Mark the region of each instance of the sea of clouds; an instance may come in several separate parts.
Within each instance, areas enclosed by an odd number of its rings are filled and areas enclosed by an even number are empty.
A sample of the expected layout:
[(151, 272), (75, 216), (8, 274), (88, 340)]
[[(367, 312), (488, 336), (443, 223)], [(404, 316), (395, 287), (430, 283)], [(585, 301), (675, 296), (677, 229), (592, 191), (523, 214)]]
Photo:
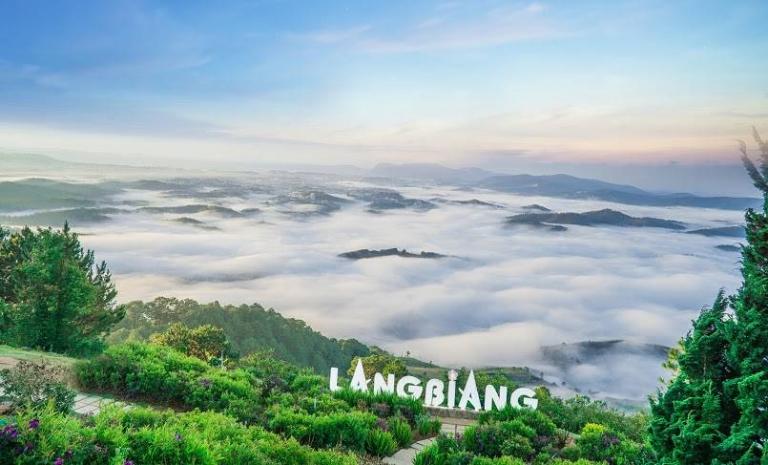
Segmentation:
[[(620, 339), (671, 346), (685, 334), (701, 307), (711, 304), (719, 288), (734, 291), (739, 281), (739, 254), (715, 249), (717, 244), (736, 244), (738, 240), (700, 236), (662, 229), (570, 226), (565, 233), (504, 225), (505, 216), (522, 212), (521, 207), (535, 202), (557, 211), (584, 211), (610, 207), (634, 216), (648, 216), (683, 221), (693, 228), (741, 224), (742, 212), (709, 209), (638, 207), (591, 201), (519, 196), (483, 190), (467, 191), (435, 186), (397, 188), (404, 195), (411, 198), (465, 200), (474, 198), (503, 205), (503, 210), (481, 206), (442, 204), (431, 211), (398, 210), (370, 213), (364, 203), (353, 203), (329, 215), (297, 215), (280, 206), (265, 206), (268, 194), (222, 202), (232, 208), (260, 207), (265, 211), (250, 218), (225, 219), (214, 215), (194, 215), (219, 230), (205, 230), (171, 221), (181, 215), (138, 213), (115, 216), (111, 222), (80, 228), (85, 244), (112, 268), (122, 301), (172, 296), (235, 304), (256, 302), (305, 321), (328, 336), (357, 339), (392, 351), (451, 366), (540, 366), (556, 379), (558, 375), (540, 359), (539, 346), (588, 340)], [(653, 391), (662, 372), (657, 360), (623, 358), (578, 366), (568, 374), (569, 380), (608, 396), (639, 398)], [(390, 257), (352, 261), (337, 254), (363, 248), (376, 249), (393, 247), (451, 255), (439, 260)], [(149, 201), (152, 205), (180, 205), (198, 202), (147, 191), (131, 191), (120, 199)], [(334, 183), (333, 189), (365, 187), (365, 183)]]

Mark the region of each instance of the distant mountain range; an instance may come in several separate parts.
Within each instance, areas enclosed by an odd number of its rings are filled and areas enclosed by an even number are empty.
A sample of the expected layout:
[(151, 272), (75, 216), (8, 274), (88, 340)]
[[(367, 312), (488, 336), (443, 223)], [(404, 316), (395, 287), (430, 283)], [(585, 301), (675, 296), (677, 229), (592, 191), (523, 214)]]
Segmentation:
[(561, 174), (540, 176), (525, 174), (511, 175), (498, 173), (478, 168), (468, 168), (454, 169), (434, 164), (379, 164), (372, 170), (370, 175), (403, 179), (430, 180), (434, 182), (487, 189), (523, 195), (600, 200), (632, 205), (657, 206), (680, 206), (737, 210), (759, 207), (762, 201), (758, 198), (717, 196), (701, 196), (685, 193), (654, 193), (632, 186)]
[(591, 226), (604, 225), (628, 227), (651, 227), (678, 230), (682, 230), (686, 228), (684, 224), (678, 221), (647, 217), (632, 217), (621, 212), (609, 209), (591, 211), (580, 213), (572, 212), (554, 213), (550, 212), (542, 213), (524, 213), (508, 217), (505, 222), (509, 225), (515, 225), (522, 224), (532, 226), (542, 226), (551, 229), (551, 224), (560, 225), (566, 224), (571, 225)]

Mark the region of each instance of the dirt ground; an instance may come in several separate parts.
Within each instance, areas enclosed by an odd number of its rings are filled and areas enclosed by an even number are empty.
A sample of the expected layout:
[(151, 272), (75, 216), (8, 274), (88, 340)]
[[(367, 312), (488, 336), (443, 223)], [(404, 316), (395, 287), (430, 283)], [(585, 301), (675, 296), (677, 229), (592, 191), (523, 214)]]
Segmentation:
[(0, 369), (11, 368), (15, 366), (18, 361), (17, 359), (8, 357), (0, 357)]

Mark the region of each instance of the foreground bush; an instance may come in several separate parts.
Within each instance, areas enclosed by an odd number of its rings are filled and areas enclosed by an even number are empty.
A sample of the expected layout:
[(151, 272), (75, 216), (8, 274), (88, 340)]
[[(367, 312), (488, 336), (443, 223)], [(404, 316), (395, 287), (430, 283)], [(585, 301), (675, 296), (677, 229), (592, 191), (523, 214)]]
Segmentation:
[(180, 464), (219, 465), (263, 464), (276, 465), (355, 465), (355, 456), (331, 451), (315, 451), (291, 439), (285, 440), (258, 427), (245, 426), (226, 416), (210, 412), (177, 414), (140, 409), (125, 412), (113, 407), (94, 417), (81, 420), (57, 413), (50, 409), (36, 412), (31, 410), (10, 418), (0, 419), (0, 465), (44, 464), (69, 465), (112, 465), (116, 464), (159, 465)]
[(75, 392), (69, 388), (65, 382), (66, 370), (61, 367), (51, 365), (43, 361), (36, 362), (21, 360), (14, 368), (0, 370), (0, 403), (7, 403), (12, 410), (24, 408), (40, 408), (51, 403), (56, 410), (63, 413), (69, 412), (74, 404)]
[[(302, 444), (317, 448), (340, 448), (379, 456), (391, 454), (398, 441), (409, 444), (412, 437), (411, 423), (406, 418), (422, 418), (424, 409), (418, 401), (400, 398), (394, 395), (374, 395), (344, 391), (332, 395), (327, 386), (327, 380), (262, 354), (246, 358), (239, 368), (228, 371), (212, 367), (199, 359), (185, 355), (169, 347), (138, 343), (111, 347), (98, 357), (77, 364), (75, 370), (80, 384), (85, 388), (106, 391), (123, 398), (134, 398), (163, 403), (184, 409), (210, 410), (227, 414), (247, 424), (258, 424), (285, 437), (294, 438)], [(401, 420), (397, 425), (397, 441), (388, 430), (387, 419), (396, 413)], [(421, 419), (428, 428), (435, 428), (435, 421)]]
[(199, 359), (185, 355), (168, 347), (136, 343), (113, 346), (94, 359), (78, 363), (74, 369), (79, 382), (84, 388), (110, 392), (124, 398), (136, 398), (153, 402), (161, 402), (184, 408), (197, 408), (228, 413), (243, 421), (254, 421), (261, 408), (259, 393), (259, 380), (244, 370), (226, 371), (212, 367)]
[(507, 419), (498, 422), (485, 416), (480, 424), (468, 427), (458, 440), (442, 436), (416, 456), (415, 465), (492, 464), (497, 464), (574, 465), (649, 465), (654, 463), (648, 449), (642, 444), (631, 440), (622, 434), (602, 425), (589, 423), (580, 431), (580, 435), (570, 435), (555, 427), (554, 422), (541, 412), (521, 409), (497, 412), (495, 416)]

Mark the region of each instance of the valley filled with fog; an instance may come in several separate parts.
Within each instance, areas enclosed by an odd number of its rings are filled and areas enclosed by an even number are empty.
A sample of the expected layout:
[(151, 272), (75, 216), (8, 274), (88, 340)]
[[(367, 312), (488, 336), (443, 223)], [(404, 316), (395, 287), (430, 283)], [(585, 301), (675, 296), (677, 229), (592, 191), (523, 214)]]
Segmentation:
[[(45, 182), (19, 175), (1, 178), (6, 193), (30, 188), (29, 204), (13, 207), (11, 196), (0, 202), (0, 225), (57, 224), (67, 218), (99, 260), (106, 260), (115, 277), (121, 302), (167, 296), (235, 304), (256, 302), (304, 321), (327, 336), (350, 338), (446, 366), (529, 366), (541, 371), (555, 385), (609, 398), (642, 399), (656, 388), (664, 349), (683, 336), (701, 307), (710, 304), (721, 287), (732, 293), (739, 282), (739, 234), (727, 228), (743, 224), (743, 210), (678, 206), (650, 206), (597, 200), (588, 195), (527, 195), (484, 188), (471, 183), (414, 181), (377, 176), (348, 176), (283, 172), (153, 175), (152, 180), (140, 172), (95, 178), (75, 169), (58, 177), (48, 172)], [(576, 213), (609, 209), (639, 219), (624, 225), (578, 217), (537, 217), (550, 211)], [(376, 251), (393, 248), (409, 252), (366, 257), (339, 254), (365, 249)], [(592, 352), (572, 342), (624, 340)], [(663, 227), (652, 226), (648, 219), (669, 220)]]

